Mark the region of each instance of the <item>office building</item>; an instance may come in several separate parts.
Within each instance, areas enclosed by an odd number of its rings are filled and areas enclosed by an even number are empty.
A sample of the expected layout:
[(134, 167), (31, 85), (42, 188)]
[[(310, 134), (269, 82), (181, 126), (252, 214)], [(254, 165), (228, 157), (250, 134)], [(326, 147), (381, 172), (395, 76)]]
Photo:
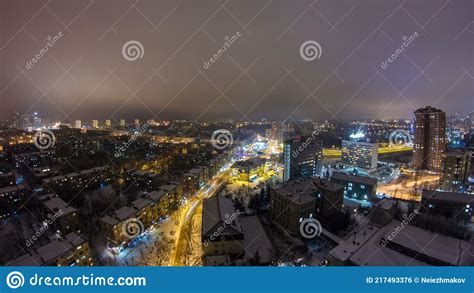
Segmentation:
[(119, 121), (121, 127), (125, 127), (126, 125), (126, 123), (124, 119), (120, 119), (120, 123)]
[(110, 129), (111, 127), (111, 120), (107, 119), (106, 121), (105, 119), (105, 128)]
[(415, 111), (414, 130), (413, 168), (420, 169), (436, 172), (440, 172), (442, 159), (446, 144), (446, 117), (445, 112), (429, 106)]
[(299, 226), (301, 221), (307, 218), (316, 217), (320, 218), (328, 217), (342, 210), (344, 186), (316, 177), (301, 180), (293, 180), (287, 181), (270, 189), (271, 199), (271, 207), (270, 214), (272, 219), (290, 232), (295, 235), (299, 233)]
[(315, 206), (315, 216), (327, 217), (331, 215), (341, 211), (342, 209), (344, 194), (344, 186), (318, 177), (314, 177), (309, 179), (316, 188), (315, 199), (316, 197)]
[(265, 173), (266, 162), (265, 158), (255, 157), (247, 160), (243, 160), (235, 162), (231, 167), (231, 172), (232, 176), (237, 178), (241, 181), (255, 181), (255, 179), (261, 176)]
[(440, 184), (440, 188), (445, 191), (457, 192), (461, 192), (466, 190), (468, 183), (469, 172), (471, 167), (471, 152), (461, 149), (448, 149), (443, 156), (442, 164), (441, 169)]
[(286, 139), (283, 146), (284, 181), (285, 180), (301, 179), (316, 176), (318, 173), (318, 163), (320, 163), (322, 159), (322, 141), (314, 139), (313, 137), (304, 138), (300, 136), (300, 137)]
[(363, 201), (371, 202), (376, 193), (377, 185), (377, 179), (340, 172), (333, 172), (331, 177), (331, 181), (337, 184), (344, 186), (344, 196), (348, 198)]
[(316, 194), (317, 190), (310, 180), (293, 180), (287, 181), (270, 189), (271, 199), (271, 206), (270, 215), (273, 220), (280, 225), (290, 233), (294, 235), (299, 235), (299, 230), (300, 224), (304, 219), (313, 217), (314, 215), (316, 200)]
[(99, 124), (98, 120), (92, 120), (92, 128), (97, 128), (95, 129), (99, 128)]
[(368, 171), (373, 171), (377, 168), (378, 154), (378, 144), (374, 143), (362, 142), (350, 140), (342, 140), (342, 149), (341, 162), (350, 166), (362, 168)]

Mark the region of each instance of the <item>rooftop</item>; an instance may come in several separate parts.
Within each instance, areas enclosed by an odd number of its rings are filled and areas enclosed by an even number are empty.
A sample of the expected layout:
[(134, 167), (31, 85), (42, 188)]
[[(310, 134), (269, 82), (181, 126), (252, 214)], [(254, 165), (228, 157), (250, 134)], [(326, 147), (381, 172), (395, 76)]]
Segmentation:
[(225, 229), (219, 235), (228, 234), (238, 234), (242, 233), (242, 229), (238, 218), (234, 220), (237, 217), (233, 217), (237, 212), (231, 200), (220, 196), (205, 199), (203, 203), (202, 224), (202, 235), (212, 235), (218, 228)]
[(26, 186), (23, 184), (20, 185), (12, 186), (1, 188), (0, 189), (0, 193), (5, 193), (9, 192), (18, 191), (26, 189)]
[(252, 169), (257, 168), (264, 164), (265, 164), (266, 160), (263, 158), (257, 157), (255, 157), (247, 160), (243, 160), (235, 162), (232, 166), (232, 168), (245, 169)]
[(44, 206), (51, 212), (55, 213), (61, 211), (64, 215), (72, 213), (77, 212), (77, 209), (65, 203), (61, 198), (57, 196), (52, 194), (42, 196), (38, 198), (41, 200)]
[(333, 192), (342, 191), (344, 190), (344, 186), (341, 185), (324, 179), (322, 179), (319, 177), (315, 177), (311, 178), (313, 182), (316, 186), (317, 188), (327, 190)]
[(64, 255), (76, 247), (86, 242), (86, 240), (77, 234), (73, 232), (68, 234), (64, 238), (51, 241), (47, 244), (29, 252), (29, 253), (21, 256), (6, 264), (9, 266), (39, 266), (46, 265)]
[(172, 190), (176, 189), (177, 185), (173, 184), (166, 184), (168, 185), (163, 185), (159, 187), (159, 189), (164, 191), (167, 192), (174, 191)]
[(162, 190), (158, 190), (160, 191), (154, 191), (147, 194), (145, 196), (154, 202), (157, 202), (161, 200), (166, 194), (166, 192)]
[(254, 259), (258, 254), (258, 260), (260, 264), (268, 263), (274, 260), (274, 248), (259, 219), (257, 216), (249, 216), (245, 217), (241, 217), (240, 220), (244, 234), (244, 241), (243, 245), (245, 248), (245, 259)]
[(438, 113), (443, 112), (442, 110), (434, 108), (435, 107), (428, 106), (426, 107), (417, 109), (415, 112), (415, 114), (426, 113)]
[(287, 181), (281, 184), (276, 186), (275, 190), (278, 194), (282, 195), (291, 200), (298, 205), (308, 203), (315, 200), (315, 196), (314, 195), (317, 190), (316, 186), (315, 186), (310, 178), (306, 180), (293, 180)]
[(334, 179), (342, 180), (350, 182), (358, 183), (360, 184), (373, 185), (377, 184), (377, 179), (376, 179), (369, 177), (354, 175), (341, 172), (333, 172), (331, 178)]
[(422, 195), (422, 200), (427, 200), (425, 199), (434, 200), (445, 201), (454, 202), (462, 204), (469, 204), (473, 202), (474, 200), (474, 195), (467, 194), (465, 193), (447, 192), (432, 190), (423, 190)]
[[(390, 242), (407, 249), (408, 250), (417, 252), (417, 256), (425, 255), (431, 259), (438, 260), (453, 266), (468, 265), (474, 265), (474, 247), (469, 242), (451, 237), (428, 231), (412, 225), (404, 225), (398, 221), (393, 221), (388, 225), (386, 227), (386, 232), (383, 237), (386, 239), (391, 236)], [(393, 232), (398, 227), (404, 227), (401, 231), (395, 235)]]
[(144, 198), (138, 198), (138, 199), (132, 202), (131, 205), (136, 208), (140, 210), (144, 208), (149, 205), (153, 204), (153, 201), (149, 200), (151, 199)]

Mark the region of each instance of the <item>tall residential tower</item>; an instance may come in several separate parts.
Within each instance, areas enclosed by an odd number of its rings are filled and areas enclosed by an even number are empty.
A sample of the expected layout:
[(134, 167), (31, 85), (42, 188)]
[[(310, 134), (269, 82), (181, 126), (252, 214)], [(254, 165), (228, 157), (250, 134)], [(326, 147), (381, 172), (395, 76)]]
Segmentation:
[(429, 106), (415, 111), (414, 130), (413, 168), (418, 169), (423, 169), (435, 172), (439, 172), (441, 168), (441, 163), (445, 149), (446, 143), (446, 113), (440, 110)]

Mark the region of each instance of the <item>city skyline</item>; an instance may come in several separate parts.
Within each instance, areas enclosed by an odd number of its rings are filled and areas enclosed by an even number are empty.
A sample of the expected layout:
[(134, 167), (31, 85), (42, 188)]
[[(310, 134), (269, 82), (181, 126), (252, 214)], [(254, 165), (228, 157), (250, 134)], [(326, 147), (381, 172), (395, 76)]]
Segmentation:
[[(69, 267), (104, 267), (108, 274), (116, 267), (132, 266), (137, 274), (149, 267), (265, 267), (271, 271), (286, 267), (367, 267), (365, 283), (380, 288), (429, 284), (443, 276), (440, 271), (428, 276), (429, 267), (474, 267), (474, 173), (473, 0), (388, 1), (366, 0), (259, 0), (152, 1), (144, 0), (5, 0), (0, 2), (0, 209), (0, 266), (16, 270), (6, 275), (6, 286), (13, 288), (23, 287), (23, 266), (57, 266), (65, 276)], [(402, 276), (377, 272), (382, 267), (410, 267)], [(242, 284), (261, 291), (270, 286), (260, 280), (258, 286), (247, 281)], [(138, 276), (128, 276), (131, 285), (147, 280)], [(448, 276), (455, 285), (462, 275)], [(355, 284), (356, 291), (365, 280), (361, 277)]]
[[(420, 3), (398, 1), (376, 4), (360, 1), (339, 3), (303, 1), (296, 3), (265, 1), (250, 3), (212, 1), (195, 7), (178, 2), (156, 3), (124, 1), (115, 1), (113, 7), (103, 2), (80, 1), (66, 8), (53, 1), (38, 1), (25, 7), (14, 1), (3, 1), (0, 10), (5, 23), (0, 41), (3, 64), (0, 79), (0, 95), (5, 104), (0, 111), (0, 120), (8, 120), (12, 112), (29, 113), (33, 112), (46, 113), (53, 119), (71, 123), (75, 120), (89, 120), (151, 119), (164, 120), (183, 119), (203, 121), (225, 119), (240, 121), (270, 120), (383, 119), (411, 119), (415, 109), (430, 105), (445, 110), (448, 115), (467, 114), (473, 109), (471, 20), (472, 1), (435, 1), (428, 7)], [(302, 58), (301, 45), (312, 40), (319, 45), (317, 58)], [(124, 45), (138, 41), (139, 57), (124, 58)], [(225, 55), (218, 51), (225, 46)]]

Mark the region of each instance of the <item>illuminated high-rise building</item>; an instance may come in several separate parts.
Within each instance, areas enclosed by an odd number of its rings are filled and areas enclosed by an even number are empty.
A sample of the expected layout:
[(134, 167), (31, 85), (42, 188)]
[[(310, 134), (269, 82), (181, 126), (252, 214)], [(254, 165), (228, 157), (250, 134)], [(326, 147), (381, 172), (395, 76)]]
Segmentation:
[(106, 121), (105, 119), (105, 127), (107, 128), (111, 128), (111, 120), (107, 119)]
[(445, 191), (454, 192), (462, 192), (466, 188), (467, 182), (469, 175), (471, 159), (471, 152), (461, 149), (448, 149), (443, 156), (441, 171), (440, 184), (440, 188)]
[(414, 130), (413, 168), (417, 169), (423, 169), (435, 172), (439, 172), (441, 168), (441, 163), (446, 144), (446, 113), (440, 110), (429, 106), (415, 111)]
[(75, 120), (74, 123), (74, 128), (80, 129), (82, 125), (81, 120)]
[(98, 128), (99, 126), (98, 120), (92, 120), (92, 128)]
[(283, 147), (283, 156), (284, 170), (283, 179), (288, 180), (306, 178), (316, 176), (318, 175), (318, 165), (322, 160), (322, 140), (317, 140), (313, 137), (304, 138), (300, 136), (297, 137), (285, 139)]
[(342, 149), (341, 162), (352, 166), (362, 168), (371, 171), (375, 170), (377, 168), (378, 154), (378, 144), (374, 143), (362, 142), (350, 140), (342, 140)]
[(134, 125), (137, 126), (141, 125), (140, 124), (140, 120), (139, 119), (135, 119), (134, 121)]
[(124, 119), (120, 119), (120, 123), (119, 121), (121, 127), (125, 127), (126, 125), (126, 123)]

